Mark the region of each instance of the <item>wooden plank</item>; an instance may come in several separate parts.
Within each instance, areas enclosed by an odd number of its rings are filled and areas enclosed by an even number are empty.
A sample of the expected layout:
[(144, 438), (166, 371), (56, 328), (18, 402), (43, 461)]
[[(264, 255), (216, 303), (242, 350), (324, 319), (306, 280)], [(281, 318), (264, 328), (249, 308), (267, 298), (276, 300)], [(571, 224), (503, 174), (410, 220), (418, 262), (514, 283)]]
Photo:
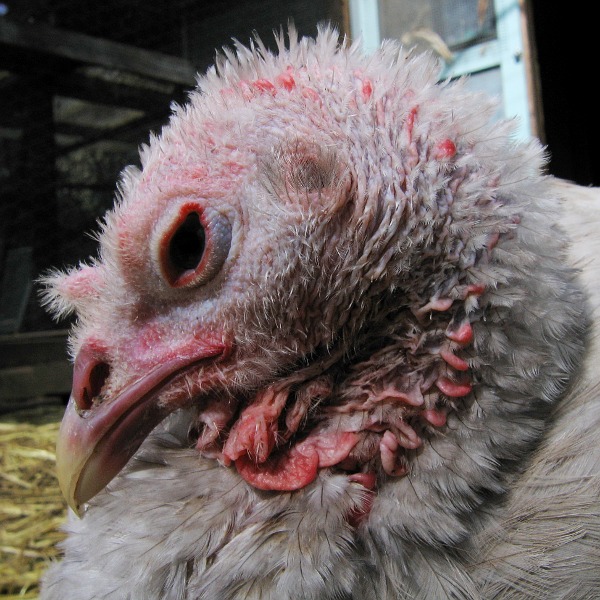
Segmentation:
[(160, 107), (169, 107), (173, 100), (180, 102), (185, 101), (185, 93), (179, 88), (173, 88), (170, 93), (164, 93), (154, 90), (121, 83), (107, 81), (97, 77), (92, 77), (76, 73), (72, 73), (60, 78), (54, 82), (54, 91), (56, 95), (107, 105), (130, 108), (147, 112), (154, 112)]
[[(138, 143), (140, 139), (147, 136), (149, 128), (164, 124), (170, 113), (171, 101), (182, 103), (185, 99), (185, 93), (182, 87), (175, 87), (172, 96), (155, 91), (104, 82), (94, 77), (94, 82), (83, 76), (71, 74), (54, 82), (52, 89), (56, 95), (113, 106), (136, 109), (151, 113), (139, 123), (131, 122), (125, 125), (123, 130), (112, 131), (98, 126), (93, 119), (93, 112), (90, 110), (90, 123), (88, 127), (67, 123), (55, 122), (54, 126), (55, 132), (90, 138), (92, 143), (101, 139), (113, 139), (119, 141)], [(0, 127), (11, 129), (22, 129), (26, 118), (21, 105), (15, 106), (14, 98), (23, 98), (27, 92), (27, 87), (20, 76), (12, 76), (0, 81)]]
[[(62, 155), (61, 148), (67, 149), (64, 154), (68, 154), (80, 148), (104, 141), (139, 146), (141, 142), (147, 141), (150, 130), (159, 131), (166, 121), (167, 116), (162, 116), (150, 122), (136, 123), (126, 130), (118, 131), (61, 123), (57, 123), (55, 127), (55, 134), (77, 139), (59, 142), (58, 156)], [(114, 189), (114, 179), (112, 179), (105, 184), (111, 184), (111, 188)], [(65, 187), (60, 180), (57, 187)], [(78, 146), (73, 148), (74, 143)]]
[(92, 131), (87, 139), (58, 149), (57, 156), (63, 156), (90, 145), (103, 140), (111, 140), (137, 142), (147, 139), (150, 130), (160, 130), (167, 120), (170, 113), (170, 107), (165, 107), (164, 111), (146, 115), (140, 118), (128, 122), (121, 126), (115, 128)]
[(37, 54), (60, 58), (71, 62), (97, 65), (137, 73), (148, 77), (191, 87), (195, 84), (196, 69), (188, 60), (153, 51), (144, 50), (119, 43), (51, 27), (40, 23), (28, 24), (18, 24), (7, 19), (0, 19), (0, 55), (2, 47), (17, 48)]
[(70, 392), (72, 377), (72, 366), (68, 357), (66, 346), (67, 330), (53, 330), (49, 331), (0, 335), (0, 401), (9, 401), (47, 395), (67, 396)]
[(61, 329), (45, 331), (20, 333), (0, 335), (0, 369), (18, 367), (29, 364), (46, 363), (59, 360), (68, 363), (67, 342), (68, 330)]
[(7, 369), (0, 369), (0, 401), (15, 400), (47, 395), (66, 395), (70, 393), (72, 377), (72, 369), (67, 361), (57, 361), (49, 363), (43, 363)]

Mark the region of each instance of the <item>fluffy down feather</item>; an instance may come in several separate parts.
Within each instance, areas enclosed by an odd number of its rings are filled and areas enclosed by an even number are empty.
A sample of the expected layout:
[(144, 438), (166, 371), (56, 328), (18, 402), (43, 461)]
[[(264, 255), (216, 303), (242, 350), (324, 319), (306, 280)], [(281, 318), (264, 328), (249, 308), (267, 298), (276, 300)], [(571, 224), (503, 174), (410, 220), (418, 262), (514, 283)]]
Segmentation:
[[(48, 276), (46, 301), (58, 316), (75, 310), (79, 319), (71, 338), (75, 367), (73, 395), (61, 436), (65, 492), (81, 517), (71, 514), (62, 562), (52, 565), (43, 580), (42, 600), (324, 599), (593, 598), (600, 585), (600, 392), (598, 192), (543, 176), (543, 152), (537, 143), (515, 143), (510, 122), (492, 123), (493, 103), (458, 84), (436, 84), (437, 66), (429, 57), (408, 55), (392, 41), (368, 58), (356, 47), (337, 46), (337, 33), (324, 28), (315, 39), (279, 38), (279, 54), (271, 54), (260, 43), (225, 54), (200, 82), (188, 105), (176, 108), (169, 126), (142, 151), (143, 170), (124, 173), (118, 202), (103, 224), (99, 258), (68, 273)], [(95, 414), (126, 430), (95, 429)], [(79, 441), (89, 424), (92, 452)]]

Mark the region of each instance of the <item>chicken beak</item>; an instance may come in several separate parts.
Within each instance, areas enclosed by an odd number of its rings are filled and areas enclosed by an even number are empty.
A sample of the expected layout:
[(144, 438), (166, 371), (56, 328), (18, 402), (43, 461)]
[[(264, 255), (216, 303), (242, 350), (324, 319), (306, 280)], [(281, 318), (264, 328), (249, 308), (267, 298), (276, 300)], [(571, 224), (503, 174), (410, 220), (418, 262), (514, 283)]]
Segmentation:
[(77, 514), (81, 515), (81, 506), (104, 488), (121, 470), (133, 455), (153, 428), (171, 412), (180, 406), (174, 405), (168, 410), (164, 408), (160, 409), (152, 399), (146, 398), (141, 402), (130, 407), (125, 406), (122, 398), (117, 399), (107, 410), (87, 414), (79, 412), (71, 397), (62, 421), (57, 442), (57, 475), (61, 490), (69, 505)]
[(199, 371), (207, 360), (223, 354), (224, 347), (215, 345), (204, 348), (200, 356), (190, 359), (177, 358), (160, 365), (115, 396), (82, 409), (77, 396), (77, 363), (73, 390), (60, 427), (56, 449), (58, 481), (62, 492), (70, 507), (81, 517), (82, 506), (104, 488), (124, 467), (153, 429), (169, 414), (191, 403), (190, 394), (182, 394), (179, 400), (161, 401), (162, 392), (168, 387), (176, 386), (192, 371)]

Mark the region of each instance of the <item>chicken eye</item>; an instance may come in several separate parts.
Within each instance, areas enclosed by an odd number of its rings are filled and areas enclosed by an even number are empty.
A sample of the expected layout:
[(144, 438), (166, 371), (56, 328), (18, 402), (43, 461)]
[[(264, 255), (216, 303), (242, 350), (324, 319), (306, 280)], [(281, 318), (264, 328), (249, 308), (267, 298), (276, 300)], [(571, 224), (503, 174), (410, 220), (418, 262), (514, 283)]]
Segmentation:
[(207, 282), (218, 272), (228, 255), (231, 243), (231, 226), (226, 216), (211, 208), (203, 208), (194, 203), (180, 207), (175, 217), (162, 235), (159, 246), (159, 260), (162, 274), (170, 286), (175, 288), (196, 286)]
[(205, 245), (205, 232), (199, 216), (196, 212), (192, 212), (185, 219), (173, 235), (169, 243), (168, 252), (168, 257), (173, 269), (180, 272), (181, 274), (190, 269), (196, 269), (200, 262), (204, 253)]

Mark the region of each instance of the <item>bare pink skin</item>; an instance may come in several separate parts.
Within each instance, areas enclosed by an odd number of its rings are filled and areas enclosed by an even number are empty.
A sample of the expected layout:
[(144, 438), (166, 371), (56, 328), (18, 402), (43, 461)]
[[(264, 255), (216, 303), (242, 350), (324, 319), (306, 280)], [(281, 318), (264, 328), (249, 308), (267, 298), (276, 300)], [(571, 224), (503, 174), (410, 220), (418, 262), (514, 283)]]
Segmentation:
[(440, 142), (436, 145), (435, 152), (435, 157), (440, 160), (453, 158), (457, 151), (455, 144), (450, 139), (445, 139)]

